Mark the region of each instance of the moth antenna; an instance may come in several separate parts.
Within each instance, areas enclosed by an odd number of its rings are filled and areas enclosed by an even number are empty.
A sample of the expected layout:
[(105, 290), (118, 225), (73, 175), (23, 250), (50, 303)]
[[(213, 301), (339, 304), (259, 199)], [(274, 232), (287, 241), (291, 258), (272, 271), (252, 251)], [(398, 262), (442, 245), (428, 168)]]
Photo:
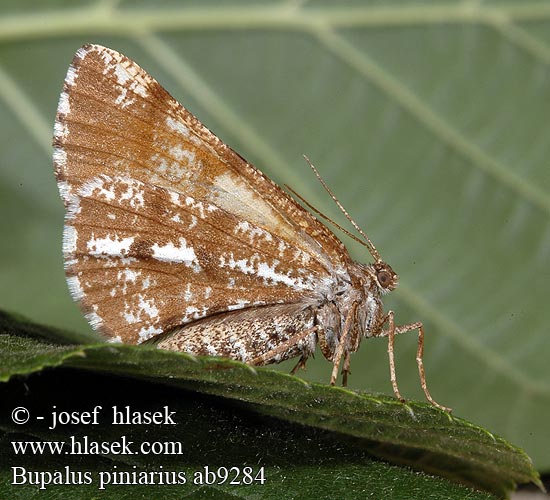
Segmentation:
[(378, 262), (382, 261), (381, 257), (376, 248), (370, 239), (367, 235), (358, 225), (352, 218), (330, 189), (315, 167), (306, 155), (302, 155), (324, 188), (348, 220), (364, 239), (365, 241), (365, 245), (368, 249), (374, 259)]
[(331, 219), (316, 208), (299, 194), (292, 188), (288, 185), (284, 183), (284, 187), (289, 191), (303, 203), (312, 211), (319, 216), (333, 225), (355, 241), (366, 247), (368, 247), (367, 243), (359, 238), (349, 231)]

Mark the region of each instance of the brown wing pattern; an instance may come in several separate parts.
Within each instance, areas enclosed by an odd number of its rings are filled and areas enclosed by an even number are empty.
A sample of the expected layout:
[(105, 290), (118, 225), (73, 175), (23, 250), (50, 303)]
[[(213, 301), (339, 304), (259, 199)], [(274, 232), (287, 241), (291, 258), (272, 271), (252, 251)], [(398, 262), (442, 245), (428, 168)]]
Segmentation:
[(77, 52), (67, 75), (57, 114), (54, 143), (54, 161), (62, 198), (68, 203), (69, 195), (82, 184), (102, 174), (113, 177), (122, 175), (180, 192), (199, 200), (208, 201), (227, 211), (264, 229), (308, 253), (317, 255), (327, 268), (344, 267), (349, 258), (343, 244), (325, 227), (271, 181), (222, 142), (176, 101), (151, 77), (134, 62), (113, 50), (96, 45), (86, 45)]
[(92, 324), (107, 334), (129, 343), (139, 342), (176, 327), (216, 313), (266, 304), (306, 302), (319, 294), (329, 276), (323, 266), (315, 258), (272, 234), (208, 202), (197, 200), (168, 189), (120, 176), (113, 178), (103, 175), (83, 185), (70, 196), (65, 229), (64, 250), (68, 279), (73, 296), (82, 303)]

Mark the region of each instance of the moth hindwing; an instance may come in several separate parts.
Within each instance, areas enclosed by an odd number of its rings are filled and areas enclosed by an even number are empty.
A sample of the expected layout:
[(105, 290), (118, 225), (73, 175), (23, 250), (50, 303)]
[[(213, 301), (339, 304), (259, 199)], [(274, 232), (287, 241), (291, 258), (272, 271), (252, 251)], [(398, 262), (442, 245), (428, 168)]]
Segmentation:
[[(419, 332), (419, 350), (423, 342), (422, 324), (395, 326), (392, 312), (384, 313), (380, 295), (395, 288), (398, 277), (362, 232), (375, 262), (365, 265), (352, 260), (342, 242), (312, 214), (208, 130), (137, 64), (115, 51), (98, 45), (87, 45), (78, 50), (67, 73), (56, 116), (54, 140), (54, 163), (59, 190), (67, 211), (63, 247), (68, 284), (73, 298), (80, 303), (91, 325), (111, 339), (129, 343), (155, 342), (162, 348), (235, 358), (250, 364), (261, 365), (299, 357), (297, 368), (305, 365), (318, 343), (324, 356), (333, 363), (332, 384), (342, 358), (345, 383), (349, 369), (351, 353), (358, 349), (362, 337), (389, 336), (392, 383), (399, 398), (393, 362), (393, 339), (396, 334), (416, 328)], [(436, 405), (427, 391), (420, 356), (419, 367), (426, 396)]]

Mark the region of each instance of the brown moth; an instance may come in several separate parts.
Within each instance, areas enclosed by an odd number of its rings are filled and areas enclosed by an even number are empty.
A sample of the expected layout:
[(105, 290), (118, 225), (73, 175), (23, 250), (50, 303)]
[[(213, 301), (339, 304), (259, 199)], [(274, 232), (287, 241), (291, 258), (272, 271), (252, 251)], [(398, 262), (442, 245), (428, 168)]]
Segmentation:
[(73, 298), (80, 303), (91, 326), (114, 340), (132, 344), (155, 340), (158, 347), (197, 354), (229, 357), (257, 366), (299, 357), (295, 370), (304, 366), (318, 344), (322, 353), (333, 365), (331, 381), (334, 385), (343, 358), (343, 383), (347, 381), (351, 354), (357, 350), (363, 337), (389, 337), (390, 375), (396, 397), (402, 399), (396, 384), (393, 349), (395, 335), (412, 330), (419, 331), (417, 360), (422, 387), (428, 400), (437, 407), (448, 410), (434, 401), (427, 390), (422, 362), (424, 330), (421, 323), (396, 326), (392, 310), (384, 314), (381, 296), (397, 288), (398, 276), (380, 256), (372, 243), (337, 202), (362, 237), (374, 260), (370, 265), (353, 261), (342, 242), (311, 213), (207, 129), (137, 64), (115, 51), (98, 45), (87, 45), (78, 50), (67, 73), (56, 116), (54, 140), (54, 162), (58, 186), (67, 211), (63, 247), (68, 284)]

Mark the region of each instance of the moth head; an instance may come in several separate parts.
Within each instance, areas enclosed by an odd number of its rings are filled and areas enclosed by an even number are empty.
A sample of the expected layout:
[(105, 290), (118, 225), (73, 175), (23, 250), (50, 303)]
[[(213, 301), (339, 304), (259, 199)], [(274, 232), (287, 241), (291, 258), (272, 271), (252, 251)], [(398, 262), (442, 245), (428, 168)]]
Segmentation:
[(380, 261), (373, 264), (372, 265), (371, 269), (377, 285), (381, 293), (387, 293), (394, 290), (397, 287), (399, 278), (397, 274), (393, 270), (390, 265), (384, 262)]

